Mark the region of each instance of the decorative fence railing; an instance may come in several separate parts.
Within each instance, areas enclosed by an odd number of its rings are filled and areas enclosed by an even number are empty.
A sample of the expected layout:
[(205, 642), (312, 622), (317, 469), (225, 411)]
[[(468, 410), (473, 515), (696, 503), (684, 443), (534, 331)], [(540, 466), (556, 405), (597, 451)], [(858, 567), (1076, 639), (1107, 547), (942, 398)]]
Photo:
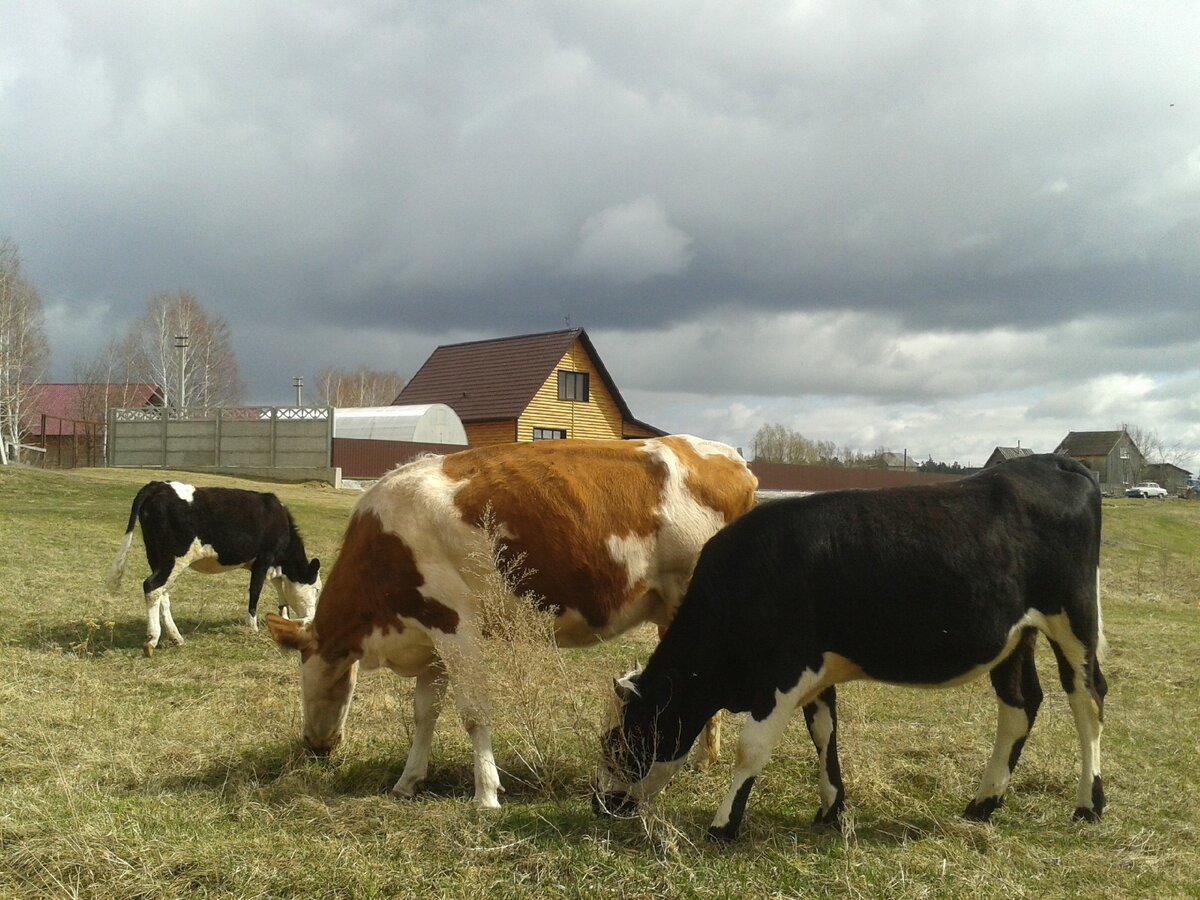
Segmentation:
[(162, 408), (112, 409), (109, 415), (108, 464), (113, 466), (134, 467), (191, 468), (201, 467), (232, 468), (308, 469), (330, 467), (333, 415), (329, 407), (239, 407), (204, 409)]

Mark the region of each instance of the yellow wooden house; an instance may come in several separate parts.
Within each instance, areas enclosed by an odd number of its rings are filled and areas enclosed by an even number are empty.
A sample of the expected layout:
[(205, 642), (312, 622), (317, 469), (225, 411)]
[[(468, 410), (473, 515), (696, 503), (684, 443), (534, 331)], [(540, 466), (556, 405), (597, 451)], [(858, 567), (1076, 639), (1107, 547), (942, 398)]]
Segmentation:
[(470, 446), (533, 440), (571, 438), (600, 440), (658, 436), (666, 433), (634, 418), (583, 328), (439, 346), (393, 401), (397, 405), (443, 403), (454, 409), (463, 423)]

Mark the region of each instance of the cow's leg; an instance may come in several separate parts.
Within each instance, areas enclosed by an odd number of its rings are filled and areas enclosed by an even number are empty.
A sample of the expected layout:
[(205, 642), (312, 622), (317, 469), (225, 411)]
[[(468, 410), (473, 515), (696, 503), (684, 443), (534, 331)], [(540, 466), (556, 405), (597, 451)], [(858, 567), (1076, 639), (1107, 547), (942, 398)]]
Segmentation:
[(1097, 821), (1106, 807), (1101, 774), (1100, 741), (1102, 729), (1104, 698), (1108, 688), (1096, 657), (1095, 640), (1090, 646), (1075, 636), (1068, 626), (1056, 630), (1051, 642), (1057, 659), (1061, 682), (1067, 694), (1077, 730), (1081, 751), (1081, 768), (1077, 791), (1077, 805), (1073, 815), (1075, 819)]
[(968, 819), (985, 823), (1001, 804), (1008, 784), (1032, 727), (1043, 698), (1035, 664), (1034, 649), (1037, 633), (1035, 629), (1026, 629), (1013, 652), (990, 672), (990, 676), (998, 701), (998, 724), (994, 749), (975, 795), (963, 814)]
[(147, 615), (147, 639), (142, 650), (146, 656), (151, 656), (156, 648), (161, 636), (160, 617), (167, 627), (168, 634), (175, 643), (180, 644), (185, 643), (176, 626), (170, 613), (169, 589), (177, 574), (173, 559), (170, 564), (162, 563), (142, 582)]
[(781, 738), (796, 708), (797, 694), (796, 690), (786, 695), (778, 696), (771, 710), (762, 720), (751, 714), (741, 731), (730, 790), (722, 802), (707, 833), (710, 840), (725, 842), (735, 839), (740, 828), (750, 790)]
[(814, 819), (814, 824), (829, 825), (839, 829), (845, 804), (845, 790), (841, 776), (837, 748), (837, 729), (836, 688), (831, 686), (803, 709), (807, 727), (817, 751), (820, 777), (820, 807)]
[(440, 664), (433, 664), (417, 676), (414, 694), (414, 730), (413, 739), (403, 773), (392, 789), (393, 793), (407, 797), (414, 796), (419, 785), (426, 777), (431, 754), (432, 741), (436, 722), (440, 713), (448, 683), (446, 671)]
[(288, 600), (284, 590), (284, 580), (282, 576), (279, 576), (268, 579), (276, 593), (278, 600), (278, 614), (285, 619), (290, 619)]
[(500, 808), (499, 795), (502, 790), (492, 748), (490, 721), (490, 705), (486, 682), (486, 670), (479, 632), (473, 621), (464, 616), (459, 621), (457, 633), (448, 634), (433, 633), (434, 646), (453, 682), (455, 702), (464, 726), (472, 742), (474, 762), (475, 790), (474, 803), (481, 808), (490, 809)]
[(252, 632), (258, 632), (257, 615), (257, 606), (269, 567), (260, 560), (256, 559), (251, 569), (247, 614), (247, 625)]
[(721, 748), (721, 736), (722, 714), (719, 710), (704, 726), (693, 754), (693, 762), (700, 771), (707, 771), (719, 761)]
[(178, 645), (182, 645), (184, 640), (173, 619), (169, 592), (164, 591), (161, 598), (161, 602), (160, 606), (163, 624), (170, 638)]

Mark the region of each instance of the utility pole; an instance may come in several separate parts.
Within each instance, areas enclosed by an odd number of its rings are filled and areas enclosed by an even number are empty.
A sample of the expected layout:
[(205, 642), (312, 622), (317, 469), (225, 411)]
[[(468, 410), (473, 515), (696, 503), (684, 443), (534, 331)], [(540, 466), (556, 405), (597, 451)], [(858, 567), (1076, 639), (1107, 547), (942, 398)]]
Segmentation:
[(174, 341), (174, 346), (179, 352), (179, 375), (177, 399), (177, 408), (181, 413), (184, 408), (186, 400), (185, 385), (185, 364), (186, 350), (189, 344), (189, 335), (176, 335)]

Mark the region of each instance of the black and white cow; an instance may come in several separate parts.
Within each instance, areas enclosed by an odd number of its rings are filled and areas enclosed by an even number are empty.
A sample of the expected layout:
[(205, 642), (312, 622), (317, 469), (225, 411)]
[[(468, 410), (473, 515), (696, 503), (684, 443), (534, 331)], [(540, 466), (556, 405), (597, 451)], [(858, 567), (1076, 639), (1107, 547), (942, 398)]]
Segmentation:
[(106, 583), (114, 594), (121, 584), (136, 522), (140, 521), (151, 574), (142, 582), (147, 610), (148, 637), (143, 652), (152, 655), (161, 635), (159, 616), (170, 637), (179, 645), (184, 642), (171, 616), (169, 590), (176, 577), (188, 568), (207, 574), (243, 567), (251, 572), (247, 621), (250, 628), (257, 632), (257, 603), (264, 584), (269, 578), (278, 593), (280, 606), (306, 620), (312, 617), (321, 588), (318, 559), (309, 560), (291, 514), (274, 494), (227, 488), (198, 488), (179, 482), (152, 481), (141, 488), (133, 501), (123, 544), (112, 565)]
[(1082, 758), (1074, 818), (1096, 821), (1105, 807), (1100, 770), (1100, 741), (1106, 685), (1097, 656), (1104, 642), (1097, 586), (1101, 521), (1099, 489), (1086, 468), (1062, 456), (1042, 455), (1012, 460), (955, 483), (864, 491), (843, 491), (765, 503), (722, 529), (705, 545), (678, 615), (644, 669), (617, 681), (615, 717), (603, 736), (604, 760), (596, 782), (597, 811), (622, 811), (657, 793), (680, 766), (701, 725), (720, 709), (749, 713), (741, 735), (732, 783), (708, 832), (714, 840), (733, 840), (739, 830), (749, 792), (796, 710), (801, 708), (818, 753), (821, 777), (818, 822), (837, 825), (845, 802), (837, 755), (835, 684), (862, 679), (912, 686), (952, 686), (989, 673), (1000, 704), (996, 746), (965, 817), (985, 822), (1000, 804), (1043, 697), (1034, 662), (1034, 643), (1040, 630), (1052, 645), (1076, 725)]

